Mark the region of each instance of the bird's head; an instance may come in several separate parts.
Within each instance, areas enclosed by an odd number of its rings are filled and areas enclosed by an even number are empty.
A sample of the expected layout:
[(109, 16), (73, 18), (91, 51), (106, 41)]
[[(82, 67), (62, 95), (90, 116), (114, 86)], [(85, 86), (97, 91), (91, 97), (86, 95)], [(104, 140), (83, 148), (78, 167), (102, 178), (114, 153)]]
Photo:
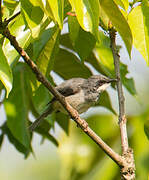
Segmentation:
[(102, 75), (95, 75), (91, 76), (89, 79), (88, 77), (88, 81), (95, 91), (99, 92), (99, 93), (103, 91), (109, 86), (111, 82), (115, 82), (118, 80), (116, 79), (111, 79)]

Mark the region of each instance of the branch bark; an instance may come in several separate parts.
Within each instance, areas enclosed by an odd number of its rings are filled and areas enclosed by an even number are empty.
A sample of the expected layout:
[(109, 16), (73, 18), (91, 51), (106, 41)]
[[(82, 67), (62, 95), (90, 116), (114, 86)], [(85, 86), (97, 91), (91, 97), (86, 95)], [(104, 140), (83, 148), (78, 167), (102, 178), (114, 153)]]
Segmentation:
[(125, 100), (123, 92), (121, 79), (120, 72), (120, 57), (117, 50), (116, 45), (116, 32), (114, 29), (110, 29), (109, 34), (110, 32), (111, 46), (113, 56), (115, 68), (116, 77), (118, 81), (117, 82), (117, 89), (119, 105), (119, 123), (121, 139), (122, 153), (122, 155), (124, 158), (127, 166), (121, 167), (121, 178), (125, 180), (130, 180), (135, 179), (135, 165), (134, 161), (133, 150), (130, 148), (129, 147), (127, 133), (127, 129), (126, 125), (127, 121), (125, 114)]
[(122, 167), (125, 163), (122, 157), (110, 148), (95, 132), (90, 128), (85, 120), (80, 118), (80, 117), (77, 111), (70, 106), (65, 99), (50, 83), (47, 79), (40, 71), (37, 66), (30, 58), (26, 52), (21, 48), (16, 40), (15, 36), (11, 35), (9, 29), (7, 28), (5, 28), (2, 33), (4, 37), (8, 38), (11, 44), (16, 50), (32, 70), (33, 72), (36, 76), (38, 80), (39, 81), (49, 90), (64, 107), (66, 109), (70, 116), (79, 126), (97, 145), (101, 147), (104, 152), (112, 159), (116, 162), (118, 166)]

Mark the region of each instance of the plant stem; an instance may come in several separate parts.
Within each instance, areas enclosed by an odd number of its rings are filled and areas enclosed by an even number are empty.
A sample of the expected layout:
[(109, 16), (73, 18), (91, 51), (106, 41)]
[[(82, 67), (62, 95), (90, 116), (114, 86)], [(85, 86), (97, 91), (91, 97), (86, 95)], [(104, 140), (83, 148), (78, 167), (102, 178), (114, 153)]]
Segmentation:
[[(119, 123), (121, 139), (122, 152), (122, 156), (123, 156), (126, 162), (126, 166), (122, 167), (121, 168), (121, 175), (122, 179), (135, 179), (135, 166), (133, 154), (132, 148), (131, 150), (129, 147), (127, 133), (127, 129), (126, 125), (127, 121), (125, 114), (125, 100), (123, 92), (121, 79), (120, 72), (120, 57), (117, 50), (116, 45), (116, 32), (114, 29), (110, 29), (110, 30), (111, 48), (113, 55), (114, 62), (115, 68), (116, 77), (118, 81), (117, 82), (117, 89), (119, 105)], [(131, 172), (130, 170), (131, 168)]]

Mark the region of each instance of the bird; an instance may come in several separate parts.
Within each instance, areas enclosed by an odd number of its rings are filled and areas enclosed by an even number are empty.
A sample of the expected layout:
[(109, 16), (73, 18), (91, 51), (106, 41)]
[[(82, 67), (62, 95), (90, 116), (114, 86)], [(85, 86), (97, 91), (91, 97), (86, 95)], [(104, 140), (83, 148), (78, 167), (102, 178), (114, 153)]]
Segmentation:
[[(93, 75), (88, 78), (89, 79), (79, 78), (72, 78), (63, 82), (59, 85), (55, 87), (58, 92), (65, 97), (66, 101), (80, 114), (81, 114), (87, 111), (90, 107), (94, 106), (99, 99), (101, 93), (105, 90), (110, 86), (111, 82), (117, 82), (117, 79), (112, 79), (108, 77), (101, 75)], [(63, 112), (61, 113), (67, 114), (67, 112), (58, 100), (54, 97), (53, 98), (48, 104), (49, 104), (46, 110), (29, 126), (29, 130), (32, 132), (33, 131), (41, 124), (45, 117), (53, 112)]]

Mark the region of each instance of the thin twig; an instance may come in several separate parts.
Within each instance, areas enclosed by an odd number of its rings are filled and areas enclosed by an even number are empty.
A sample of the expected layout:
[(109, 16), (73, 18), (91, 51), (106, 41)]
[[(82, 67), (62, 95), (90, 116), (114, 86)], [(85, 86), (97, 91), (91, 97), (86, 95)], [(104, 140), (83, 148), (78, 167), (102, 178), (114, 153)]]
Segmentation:
[(127, 134), (126, 123), (125, 110), (124, 101), (125, 101), (123, 93), (121, 80), (120, 73), (120, 66), (119, 55), (116, 49), (116, 45), (115, 40), (116, 35), (114, 30), (112, 30), (110, 31), (111, 47), (114, 59), (114, 63), (115, 67), (116, 77), (118, 81), (117, 82), (117, 88), (119, 103), (119, 121), (121, 136), (122, 149), (123, 155), (126, 151), (127, 152), (129, 146), (128, 145), (128, 139)]
[(38, 80), (39, 81), (49, 90), (64, 107), (68, 112), (71, 117), (81, 128), (89, 137), (93, 139), (93, 141), (101, 147), (104, 152), (120, 166), (124, 166), (124, 162), (122, 157), (111, 149), (95, 132), (94, 133), (92, 129), (90, 129), (87, 123), (84, 119), (81, 119), (77, 111), (70, 106), (65, 99), (50, 83), (46, 78), (46, 77), (42, 75), (42, 74), (35, 63), (32, 61), (25, 51), (21, 48), (16, 40), (16, 38), (10, 34), (10, 32), (7, 27), (3, 33), (4, 37), (8, 38), (11, 44), (17, 51), (22, 57), (32, 70), (33, 72), (36, 76)]
[(128, 143), (127, 130), (126, 126), (127, 120), (125, 114), (125, 102), (122, 86), (121, 78), (120, 73), (120, 57), (117, 50), (116, 45), (115, 38), (116, 40), (116, 32), (113, 28), (109, 30), (111, 42), (111, 47), (113, 55), (115, 68), (116, 77), (118, 81), (117, 82), (117, 87), (119, 106), (119, 122), (121, 139), (122, 151), (122, 156), (123, 156), (126, 163), (124, 167), (121, 167), (121, 179), (124, 180), (131, 180), (135, 179), (135, 165), (134, 161), (133, 150), (130, 148), (129, 147)]
[(6, 22), (4, 22), (6, 26), (15, 18), (19, 15), (20, 15), (21, 12), (20, 11), (8, 19), (6, 20), (4, 21)]

